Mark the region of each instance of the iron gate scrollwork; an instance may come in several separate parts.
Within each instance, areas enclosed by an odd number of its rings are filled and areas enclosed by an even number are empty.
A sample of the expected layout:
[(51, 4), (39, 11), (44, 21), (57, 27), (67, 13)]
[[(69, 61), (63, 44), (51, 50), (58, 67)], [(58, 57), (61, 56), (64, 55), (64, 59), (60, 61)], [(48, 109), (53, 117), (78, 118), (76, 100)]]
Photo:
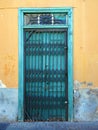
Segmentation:
[(67, 29), (24, 29), (24, 75), (25, 95), (25, 121), (50, 121), (55, 120), (55, 121), (59, 120), (63, 121), (68, 119), (68, 68), (68, 63), (67, 56), (68, 58), (67, 49), (68, 51), (67, 44)]

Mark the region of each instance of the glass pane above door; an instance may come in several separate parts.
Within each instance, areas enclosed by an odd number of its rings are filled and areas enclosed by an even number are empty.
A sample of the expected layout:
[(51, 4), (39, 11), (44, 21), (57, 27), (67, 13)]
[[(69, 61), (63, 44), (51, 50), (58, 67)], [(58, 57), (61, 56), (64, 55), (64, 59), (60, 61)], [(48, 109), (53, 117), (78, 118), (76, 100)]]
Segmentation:
[(30, 13), (25, 13), (24, 16), (24, 25), (32, 25), (36, 24), (41, 25), (67, 25), (68, 22), (67, 13), (46, 13), (48, 14), (44, 13), (38, 13), (36, 14), (32, 13), (34, 14)]

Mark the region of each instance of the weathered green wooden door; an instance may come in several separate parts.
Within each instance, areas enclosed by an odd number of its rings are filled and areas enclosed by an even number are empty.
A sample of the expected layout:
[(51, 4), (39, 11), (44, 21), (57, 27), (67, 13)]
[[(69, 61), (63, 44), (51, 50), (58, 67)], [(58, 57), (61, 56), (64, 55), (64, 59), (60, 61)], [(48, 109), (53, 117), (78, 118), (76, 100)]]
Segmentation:
[(25, 29), (24, 32), (24, 55), (25, 53), (24, 60), (24, 64), (25, 72), (24, 76), (25, 82), (24, 80), (25, 88), (25, 120), (44, 121), (50, 120), (48, 121), (55, 120), (55, 121), (62, 120), (67, 120), (68, 118), (68, 85), (67, 64), (67, 29)]

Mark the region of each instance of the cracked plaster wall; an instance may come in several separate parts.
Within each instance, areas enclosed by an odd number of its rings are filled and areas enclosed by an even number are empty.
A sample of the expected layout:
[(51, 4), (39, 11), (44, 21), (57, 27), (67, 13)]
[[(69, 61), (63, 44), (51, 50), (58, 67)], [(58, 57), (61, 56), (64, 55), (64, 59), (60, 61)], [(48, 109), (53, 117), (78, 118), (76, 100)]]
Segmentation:
[[(98, 121), (98, 89), (93, 89), (89, 87), (83, 88), (81, 87), (81, 83), (77, 81), (75, 81), (74, 84), (74, 121)], [(18, 90), (14, 88), (13, 89), (7, 88), (0, 88), (0, 122), (6, 121), (9, 122), (17, 121), (18, 111)]]
[(18, 109), (18, 93), (17, 89), (13, 88), (15, 89), (5, 88), (0, 88), (0, 122), (10, 122), (17, 121)]
[(98, 121), (98, 90), (97, 88), (93, 88), (89, 87), (83, 88), (81, 87), (81, 83), (77, 81), (75, 81), (74, 84), (74, 121)]

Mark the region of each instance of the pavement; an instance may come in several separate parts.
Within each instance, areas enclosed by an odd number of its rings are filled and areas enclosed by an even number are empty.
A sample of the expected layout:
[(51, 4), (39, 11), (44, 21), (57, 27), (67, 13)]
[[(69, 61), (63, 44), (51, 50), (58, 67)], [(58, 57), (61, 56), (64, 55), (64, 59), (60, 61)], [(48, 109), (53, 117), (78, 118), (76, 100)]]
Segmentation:
[(98, 122), (17, 122), (15, 123), (0, 123), (0, 130), (98, 130)]

